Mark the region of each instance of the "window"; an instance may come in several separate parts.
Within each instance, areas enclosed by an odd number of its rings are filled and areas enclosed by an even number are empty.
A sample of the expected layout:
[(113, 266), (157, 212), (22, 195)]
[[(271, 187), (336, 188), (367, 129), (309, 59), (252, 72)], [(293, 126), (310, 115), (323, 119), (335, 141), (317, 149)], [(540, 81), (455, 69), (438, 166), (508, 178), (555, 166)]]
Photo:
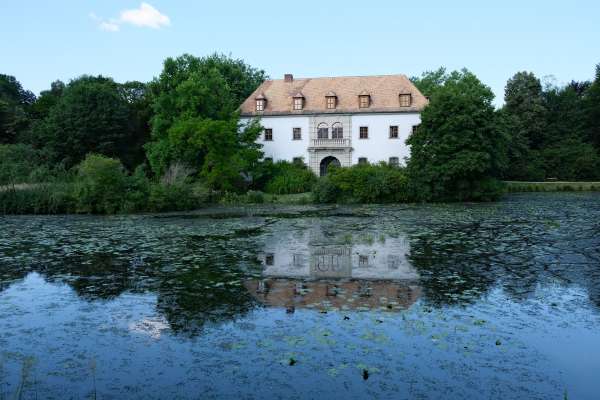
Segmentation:
[(328, 139), (328, 126), (325, 124), (320, 124), (317, 129), (317, 135), (318, 139)]
[(368, 161), (366, 157), (359, 157), (358, 160), (358, 164), (363, 165), (367, 164)]
[(413, 125), (412, 128), (412, 132), (413, 134), (416, 133), (417, 129), (419, 125)]
[(388, 269), (398, 269), (398, 268), (400, 265), (400, 257), (396, 255), (388, 255), (387, 259)]
[(265, 100), (261, 99), (257, 100), (256, 101), (256, 111), (264, 111), (265, 105)]
[(360, 95), (359, 98), (359, 107), (362, 108), (368, 108), (370, 104), (370, 96), (368, 95)]
[(327, 96), (326, 99), (326, 103), (327, 109), (335, 109), (336, 107), (337, 100), (335, 96)]
[(399, 158), (397, 157), (390, 157), (389, 160), (389, 165), (391, 166), (398, 167), (399, 165)]
[(297, 267), (301, 267), (303, 264), (303, 259), (302, 254), (293, 254), (293, 265)]
[(332, 138), (335, 139), (342, 139), (343, 137), (343, 127), (341, 123), (335, 123), (332, 128)]
[(400, 94), (400, 106), (403, 107), (407, 107), (411, 106), (412, 100), (412, 95), (410, 94)]
[(293, 140), (301, 140), (301, 128), (293, 128)]
[(369, 257), (366, 255), (359, 255), (359, 267), (365, 267), (369, 265)]
[(293, 100), (293, 109), (296, 110), (302, 110), (303, 108), (303, 103), (304, 99), (301, 97), (295, 97)]
[(390, 126), (389, 129), (389, 138), (392, 139), (397, 139), (398, 137), (398, 126)]
[(264, 130), (264, 141), (272, 141), (273, 139), (273, 134), (272, 129), (268, 128)]
[(368, 139), (368, 127), (360, 127), (359, 130), (359, 138), (362, 139)]
[(272, 253), (267, 253), (265, 256), (265, 264), (268, 265), (274, 265), (274, 254)]

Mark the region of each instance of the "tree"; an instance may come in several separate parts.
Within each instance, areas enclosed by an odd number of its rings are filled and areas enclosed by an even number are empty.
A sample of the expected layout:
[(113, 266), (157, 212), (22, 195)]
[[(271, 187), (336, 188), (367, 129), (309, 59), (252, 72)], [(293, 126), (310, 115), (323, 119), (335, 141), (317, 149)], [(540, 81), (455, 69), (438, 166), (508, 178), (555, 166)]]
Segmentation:
[(506, 178), (519, 180), (538, 179), (543, 178), (543, 172), (537, 168), (535, 163), (530, 162), (538, 157), (536, 151), (542, 148), (548, 139), (546, 135), (546, 121), (547, 111), (544, 105), (542, 86), (540, 82), (533, 73), (525, 72), (519, 72), (509, 79), (505, 88), (505, 104), (501, 113), (504, 123), (505, 132), (510, 135), (510, 145), (508, 149), (509, 167), (506, 171)]
[(411, 77), (410, 79), (412, 82), (419, 90), (424, 96), (430, 97), (436, 89), (440, 88), (448, 78), (448, 75), (444, 67), (440, 67), (434, 71), (427, 71), (422, 74), (421, 77)]
[(30, 108), (35, 100), (35, 95), (29, 91), (24, 90), (19, 82), (12, 76), (0, 74), (0, 144), (5, 143), (15, 143), (18, 135), (28, 127), (29, 123), (29, 115)]
[(63, 163), (66, 167), (70, 167), (82, 160), (87, 154), (92, 152), (112, 157), (122, 156), (119, 151), (130, 133), (129, 116), (129, 105), (119, 89), (119, 85), (109, 78), (103, 77), (83, 76), (69, 83), (55, 105), (51, 108), (47, 117), (35, 125), (35, 130), (32, 134), (34, 142), (47, 147), (54, 161)]
[(161, 176), (172, 163), (182, 162), (196, 169), (211, 187), (228, 190), (238, 187), (241, 178), (260, 157), (260, 151), (255, 142), (261, 129), (256, 122), (244, 127), (239, 126), (239, 117), (236, 110), (246, 97), (252, 93), (265, 77), (264, 72), (250, 67), (241, 61), (218, 55), (201, 58), (184, 55), (175, 59), (170, 58), (165, 61), (162, 74), (150, 86), (153, 97), (152, 102), (154, 113), (151, 123), (151, 141), (146, 146), (148, 160), (154, 173)]
[(482, 84), (475, 75), (466, 70), (451, 72), (441, 87), (432, 92), (429, 104), (421, 114), (422, 123), (406, 142), (411, 146), (411, 155), (408, 165), (409, 180), (414, 198), (418, 200), (448, 201), (489, 200), (498, 196), (501, 188), (496, 178), (506, 165), (506, 138), (495, 129), (495, 116), (492, 101), (494, 96), (490, 88)]
[(600, 63), (596, 67), (596, 71), (595, 78), (593, 82), (585, 93), (583, 108), (584, 108), (587, 140), (593, 144), (598, 151), (600, 151)]
[(131, 81), (123, 84), (119, 85), (119, 90), (128, 105), (128, 133), (119, 146), (118, 153), (123, 164), (130, 170), (141, 164), (145, 161), (145, 154), (144, 145), (150, 138), (150, 121), (152, 117), (152, 102), (147, 83), (135, 81)]

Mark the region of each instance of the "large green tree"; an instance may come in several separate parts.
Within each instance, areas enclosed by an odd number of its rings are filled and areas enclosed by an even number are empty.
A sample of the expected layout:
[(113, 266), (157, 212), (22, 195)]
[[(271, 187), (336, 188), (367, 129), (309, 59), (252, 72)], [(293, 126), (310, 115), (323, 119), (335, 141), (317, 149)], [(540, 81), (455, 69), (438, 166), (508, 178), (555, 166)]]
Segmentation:
[(508, 80), (505, 90), (505, 104), (500, 113), (506, 133), (510, 135), (510, 144), (508, 153), (509, 161), (509, 167), (506, 171), (506, 178), (519, 180), (538, 179), (544, 174), (536, 165), (537, 155), (536, 151), (542, 148), (546, 142), (546, 119), (547, 111), (545, 107), (541, 82), (533, 73), (525, 72), (518, 72)]
[(411, 155), (408, 165), (408, 169), (413, 195), (417, 200), (449, 201), (488, 200), (495, 198), (500, 192), (500, 185), (495, 179), (506, 164), (506, 140), (495, 128), (495, 114), (492, 102), (494, 97), (490, 88), (481, 83), (474, 74), (466, 70), (451, 72), (441, 86), (432, 92), (429, 104), (421, 114), (422, 123), (406, 142), (411, 146)]
[(595, 76), (594, 80), (585, 93), (585, 99), (583, 105), (585, 113), (586, 135), (588, 140), (593, 143), (597, 150), (600, 151), (600, 63), (596, 67)]
[(130, 110), (127, 100), (121, 91), (119, 85), (109, 78), (104, 77), (83, 76), (72, 81), (66, 86), (54, 105), (50, 107), (47, 117), (35, 124), (34, 131), (31, 135), (36, 144), (47, 149), (55, 162), (61, 162), (68, 168), (83, 160), (87, 154), (92, 152), (108, 156), (122, 158), (123, 144), (130, 134)]
[(12, 143), (16, 142), (19, 135), (28, 128), (30, 119), (29, 114), (31, 106), (35, 100), (35, 95), (29, 91), (24, 90), (15, 77), (7, 75), (0, 74), (0, 144), (5, 143)]
[(230, 190), (238, 187), (248, 174), (249, 169), (257, 162), (261, 154), (255, 142), (261, 127), (256, 123), (252, 123), (245, 127), (240, 126), (237, 109), (246, 97), (252, 93), (265, 78), (264, 72), (250, 67), (242, 61), (219, 55), (200, 58), (189, 55), (184, 55), (175, 59), (170, 58), (165, 61), (162, 73), (151, 85), (154, 115), (152, 119), (151, 141), (146, 146), (148, 159), (155, 174), (162, 175), (173, 163), (183, 163), (195, 169), (207, 182), (213, 188)]
[(419, 90), (424, 96), (430, 97), (434, 91), (441, 87), (448, 78), (448, 73), (444, 67), (440, 67), (436, 70), (432, 71), (426, 71), (419, 77), (414, 76), (410, 78), (412, 82)]

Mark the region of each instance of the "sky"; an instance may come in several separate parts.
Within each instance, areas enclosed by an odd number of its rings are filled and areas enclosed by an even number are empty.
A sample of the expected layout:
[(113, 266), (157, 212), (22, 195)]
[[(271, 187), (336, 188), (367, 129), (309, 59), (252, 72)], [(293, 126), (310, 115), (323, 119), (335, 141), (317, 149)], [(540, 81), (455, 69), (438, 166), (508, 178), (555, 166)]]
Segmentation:
[(165, 58), (188, 53), (201, 56), (217, 52), (240, 58), (251, 65), (265, 70), (271, 78), (282, 78), (286, 72), (303, 77), (390, 74), (402, 73), (411, 76), (443, 66), (451, 70), (466, 67), (492, 88), (497, 97), (496, 104), (501, 104), (506, 80), (519, 71), (531, 71), (541, 78), (551, 76), (556, 84), (593, 79), (596, 64), (600, 62), (600, 1), (506, 0), (491, 2), (487, 1), (325, 0), (280, 1), (270, 0), (243, 1), (119, 0), (0, 0), (0, 73), (14, 75), (24, 87), (36, 93), (49, 88), (52, 81), (59, 79), (66, 82), (83, 74), (110, 76), (120, 83), (131, 80), (148, 81), (159, 75)]

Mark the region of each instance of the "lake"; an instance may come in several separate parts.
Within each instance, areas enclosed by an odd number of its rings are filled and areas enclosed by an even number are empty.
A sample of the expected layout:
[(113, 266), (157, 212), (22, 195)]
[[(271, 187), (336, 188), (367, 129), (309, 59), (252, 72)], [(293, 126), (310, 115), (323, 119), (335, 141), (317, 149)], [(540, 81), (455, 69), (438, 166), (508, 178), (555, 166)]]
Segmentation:
[(308, 398), (361, 399), (599, 399), (600, 393), (600, 193), (514, 194), (497, 203), (485, 204), (350, 206), (255, 206), (239, 208), (213, 208), (190, 213), (102, 217), (96, 216), (0, 216), (0, 399), (113, 399)]

